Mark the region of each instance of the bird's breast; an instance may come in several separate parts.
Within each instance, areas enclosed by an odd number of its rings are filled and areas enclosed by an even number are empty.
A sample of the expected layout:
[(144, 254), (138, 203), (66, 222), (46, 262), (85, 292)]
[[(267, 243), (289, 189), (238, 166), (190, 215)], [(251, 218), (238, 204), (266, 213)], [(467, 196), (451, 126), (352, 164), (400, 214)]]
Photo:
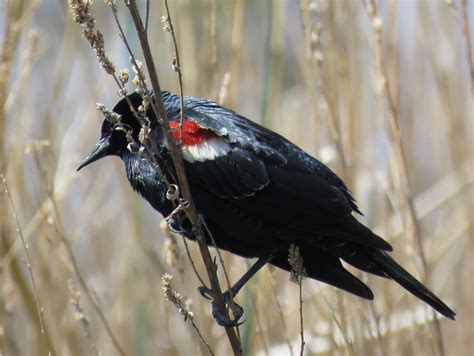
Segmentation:
[(158, 210), (162, 215), (167, 216), (173, 209), (172, 203), (166, 198), (166, 194), (167, 188), (159, 174), (155, 170), (145, 159), (131, 155), (125, 158), (124, 159), (127, 177), (132, 188), (150, 203), (154, 209)]

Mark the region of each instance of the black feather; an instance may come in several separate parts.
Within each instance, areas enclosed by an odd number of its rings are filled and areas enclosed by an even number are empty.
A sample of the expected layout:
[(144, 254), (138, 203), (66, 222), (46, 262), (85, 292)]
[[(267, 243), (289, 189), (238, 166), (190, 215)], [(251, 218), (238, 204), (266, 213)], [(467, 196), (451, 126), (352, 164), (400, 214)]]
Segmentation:
[(391, 257), (386, 253), (382, 251), (374, 251), (371, 256), (373, 261), (377, 264), (378, 267), (394, 280), (417, 297), (424, 301), (445, 316), (453, 320), (455, 319), (455, 312), (451, 309), (435, 295), (422, 284), (418, 281), (404, 269)]

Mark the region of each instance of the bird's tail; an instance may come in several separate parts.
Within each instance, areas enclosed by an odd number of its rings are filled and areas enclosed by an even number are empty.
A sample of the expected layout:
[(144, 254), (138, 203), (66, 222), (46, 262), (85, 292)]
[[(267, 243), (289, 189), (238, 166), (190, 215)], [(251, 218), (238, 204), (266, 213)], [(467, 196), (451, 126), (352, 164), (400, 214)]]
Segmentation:
[(454, 320), (456, 315), (454, 311), (449, 308), (448, 306), (403, 268), (391, 257), (385, 252), (379, 250), (371, 254), (372, 261), (384, 272), (390, 277), (414, 295), (422, 300), (431, 306), (436, 310), (448, 318)]

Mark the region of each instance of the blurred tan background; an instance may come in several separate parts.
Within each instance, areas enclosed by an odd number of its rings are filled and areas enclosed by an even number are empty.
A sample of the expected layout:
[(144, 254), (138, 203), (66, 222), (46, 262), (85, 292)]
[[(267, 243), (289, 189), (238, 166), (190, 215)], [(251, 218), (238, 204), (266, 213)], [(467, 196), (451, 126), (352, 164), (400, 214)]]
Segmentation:
[[(473, 191), (474, 87), (471, 57), (474, 10), (473, 1), (415, 0), (377, 1), (376, 13), (364, 1), (216, 0), (169, 1), (181, 56), (185, 95), (209, 97), (286, 136), (344, 176), (365, 215), (361, 219), (395, 246), (394, 256), (457, 312), (457, 322), (440, 318), (437, 325), (429, 308), (393, 282), (355, 272), (372, 287), (376, 298), (372, 304), (309, 279), (303, 284), (306, 355), (466, 355), (474, 353), (474, 228)], [(75, 168), (98, 138), (102, 118), (95, 108), (96, 101), (112, 107), (118, 99), (116, 83), (104, 73), (73, 20), (66, 1), (0, 0), (0, 172), (6, 179), (0, 198), (0, 355), (61, 355), (118, 354), (117, 344), (127, 355), (187, 355), (205, 351), (194, 330), (164, 297), (159, 279), (166, 271), (174, 276), (173, 287), (190, 300), (195, 323), (217, 356), (231, 352), (223, 327), (218, 327), (210, 315), (210, 303), (196, 292), (199, 282), (192, 272), (181, 238), (165, 237), (160, 227), (162, 217), (130, 190), (121, 161), (110, 157), (76, 174)], [(245, 309), (245, 322), (239, 329), (245, 354), (272, 355), (300, 354), (298, 286), (289, 281), (289, 274), (265, 267), (236, 298)], [(177, 75), (172, 69), (173, 48), (170, 34), (162, 30), (163, 2), (151, 1), (149, 32), (162, 87), (178, 93)], [(102, 1), (96, 0), (92, 7), (97, 29), (104, 33), (106, 52), (118, 68), (132, 68), (109, 7)], [(120, 21), (138, 58), (142, 58), (131, 18), (123, 3), (118, 0)], [(249, 267), (250, 261), (223, 253), (233, 282)], [(395, 117), (402, 138), (399, 146), (389, 121)], [(196, 246), (189, 244), (199, 271), (204, 271)], [(418, 219), (418, 233), (409, 214), (412, 210)], [(406, 169), (400, 168), (400, 158), (405, 159)], [(146, 1), (138, 1), (144, 14)]]

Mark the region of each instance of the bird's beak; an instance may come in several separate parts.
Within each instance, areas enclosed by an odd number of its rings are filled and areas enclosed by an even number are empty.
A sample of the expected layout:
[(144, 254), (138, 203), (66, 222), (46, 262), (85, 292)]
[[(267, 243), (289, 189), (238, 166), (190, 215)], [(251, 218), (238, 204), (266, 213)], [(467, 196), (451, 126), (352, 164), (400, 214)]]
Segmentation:
[(110, 142), (109, 137), (102, 137), (92, 149), (88, 155), (83, 161), (77, 169), (77, 171), (78, 171), (84, 167), (110, 154), (109, 152), (110, 146)]

